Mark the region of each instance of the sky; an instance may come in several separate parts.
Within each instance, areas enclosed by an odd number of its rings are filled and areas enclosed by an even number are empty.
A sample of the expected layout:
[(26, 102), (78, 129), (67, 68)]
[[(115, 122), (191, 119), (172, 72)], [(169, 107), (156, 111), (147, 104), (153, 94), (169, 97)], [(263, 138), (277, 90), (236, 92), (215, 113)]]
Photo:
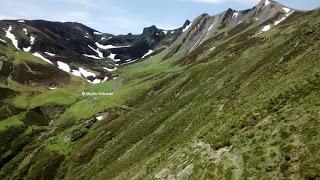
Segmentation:
[[(79, 22), (102, 32), (116, 34), (123, 34), (132, 33), (137, 34), (142, 32), (143, 28), (153, 25), (163, 29), (174, 29), (182, 26), (186, 19), (192, 20), (203, 13), (214, 15), (222, 12), (229, 8), (237, 10), (241, 10), (250, 8), (257, 4), (260, 0), (0, 0), (0, 19), (25, 19), (29, 20), (36, 19), (41, 19), (53, 21), (70, 22)], [(297, 9), (308, 10), (320, 7), (320, 0), (276, 0), (282, 4)]]

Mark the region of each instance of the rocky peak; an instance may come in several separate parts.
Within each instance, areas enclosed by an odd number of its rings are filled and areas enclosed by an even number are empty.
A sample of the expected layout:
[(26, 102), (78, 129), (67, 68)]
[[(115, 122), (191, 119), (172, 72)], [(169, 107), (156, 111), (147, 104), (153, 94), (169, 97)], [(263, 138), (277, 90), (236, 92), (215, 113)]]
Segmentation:
[(190, 20), (186, 20), (183, 26), (183, 28), (184, 28), (191, 24), (191, 21)]
[(276, 7), (284, 7), (284, 6), (272, 0), (261, 0), (255, 8), (256, 9), (262, 10), (269, 9)]
[(226, 18), (227, 18), (231, 16), (233, 16), (234, 12), (236, 12), (236, 11), (230, 8), (229, 8), (223, 13), (225, 17)]
[(259, 6), (260, 5), (261, 6), (265, 6), (265, 7), (270, 5), (270, 4), (275, 2), (271, 0), (261, 0), (258, 5)]
[(152, 25), (152, 26), (144, 28), (143, 33), (143, 34), (149, 36), (147, 35), (152, 35), (156, 33), (159, 29), (154, 25)]
[(231, 9), (233, 8), (228, 8), (226, 11), (226, 13), (232, 13), (236, 10)]
[(251, 13), (253, 17), (261, 19), (260, 20), (260, 22), (263, 22), (273, 17), (279, 13), (284, 13), (288, 14), (289, 13), (286, 11), (291, 11), (292, 9), (285, 6), (283, 6), (283, 5), (271, 0), (263, 0), (261, 1), (260, 1), (258, 5), (257, 5), (253, 8)]

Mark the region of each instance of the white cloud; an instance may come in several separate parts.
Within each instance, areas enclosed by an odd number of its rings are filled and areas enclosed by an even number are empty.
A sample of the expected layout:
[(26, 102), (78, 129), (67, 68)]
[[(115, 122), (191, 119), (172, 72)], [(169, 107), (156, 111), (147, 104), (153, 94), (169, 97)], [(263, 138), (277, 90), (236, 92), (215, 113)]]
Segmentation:
[(19, 19), (17, 17), (13, 16), (9, 16), (0, 14), (0, 20), (11, 19)]
[(1, 0), (0, 15), (0, 19), (28, 19), (26, 20), (40, 19), (52, 21), (69, 22), (79, 22), (91, 27), (99, 31), (117, 34), (121, 33), (138, 32), (142, 31), (143, 27), (149, 24), (145, 17), (136, 14), (116, 5), (115, 1), (109, 0), (67, 0), (69, 1), (61, 0), (51, 0), (43, 1), (33, 0), (23, 1)]
[(261, 0), (180, 0), (178, 1), (187, 2), (192, 2), (203, 3), (214, 4), (229, 3), (235, 2), (237, 3), (249, 5), (254, 5), (260, 1)]
[(215, 4), (225, 2), (225, 0), (194, 0), (195, 2), (206, 3), (210, 3)]
[[(174, 22), (165, 18), (161, 19), (153, 17), (150, 13), (139, 11), (136, 12), (122, 5), (115, 0), (48, 0), (44, 1), (34, 0), (23, 1), (1, 0), (1, 8), (0, 19), (40, 19), (52, 21), (59, 21), (64, 22), (69, 21), (82, 23), (99, 31), (116, 34), (137, 33), (141, 33), (144, 27), (155, 25), (160, 28), (169, 30), (179, 27), (183, 24), (184, 20), (183, 18), (180, 22)], [(209, 3), (214, 4), (225, 3), (228, 5), (233, 5), (233, 3), (241, 3), (247, 5), (253, 5), (260, 0), (174, 0), (177, 1), (199, 3)], [(186, 20), (188, 17), (186, 14)]]
[(179, 28), (183, 25), (182, 24), (176, 25), (172, 24), (158, 23), (159, 24), (155, 24), (158, 28), (166, 30), (171, 30)]

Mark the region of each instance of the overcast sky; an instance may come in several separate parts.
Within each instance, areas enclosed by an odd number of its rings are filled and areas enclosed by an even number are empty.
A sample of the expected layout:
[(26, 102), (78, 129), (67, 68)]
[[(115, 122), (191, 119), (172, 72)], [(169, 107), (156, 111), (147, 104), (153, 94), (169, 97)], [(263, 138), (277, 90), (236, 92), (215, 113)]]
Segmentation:
[[(0, 0), (0, 19), (40, 19), (65, 22), (68, 21), (80, 22), (84, 24), (100, 31), (116, 34), (141, 33), (143, 28), (152, 25), (156, 25), (161, 28), (166, 29), (171, 29), (182, 26), (186, 19), (192, 20), (200, 14), (205, 13), (212, 15), (219, 13), (229, 8), (240, 10), (251, 8), (261, 0)], [(293, 8), (306, 10), (313, 9), (320, 6), (320, 0), (278, 0), (278, 2)]]

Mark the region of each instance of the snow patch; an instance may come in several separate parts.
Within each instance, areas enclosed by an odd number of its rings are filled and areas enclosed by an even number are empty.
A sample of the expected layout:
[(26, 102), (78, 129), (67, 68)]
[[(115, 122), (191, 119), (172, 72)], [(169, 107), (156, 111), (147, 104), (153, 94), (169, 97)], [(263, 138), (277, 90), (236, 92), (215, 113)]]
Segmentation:
[(88, 82), (93, 84), (97, 84), (101, 83), (101, 80), (100, 79), (96, 79), (93, 81), (89, 81), (88, 79)]
[(23, 28), (23, 31), (25, 32), (26, 36), (28, 32), (26, 28)]
[(111, 53), (108, 57), (109, 57), (109, 58), (114, 60), (116, 55), (116, 54)]
[(12, 43), (16, 49), (20, 50), (18, 46), (18, 42), (15, 36), (11, 33), (12, 29), (12, 28), (11, 24), (8, 29), (9, 30), (4, 31), (6, 32), (6, 37), (10, 39), (12, 42)]
[(26, 48), (24, 48), (22, 49), (26, 52), (30, 52), (30, 51), (32, 47), (30, 47), (34, 44), (35, 40), (35, 37), (31, 36), (30, 38), (30, 42), (31, 46)]
[(22, 49), (26, 52), (29, 52), (31, 49), (31, 45), (30, 47), (24, 48)]
[(104, 82), (108, 80), (110, 78), (106, 77), (101, 81)]
[(32, 54), (34, 55), (34, 56), (39, 58), (50, 64), (53, 64), (50, 60), (42, 56), (40, 53), (36, 52)]
[(72, 70), (71, 74), (75, 75), (73, 76), (81, 77), (81, 72), (77, 70)]
[[(106, 37), (101, 37), (101, 41), (106, 39)], [(112, 39), (112, 37), (108, 37), (110, 38), (107, 38), (107, 40)]]
[(49, 87), (50, 90), (54, 90), (58, 88), (56, 87)]
[(34, 36), (30, 36), (30, 44), (33, 45), (35, 41), (35, 37)]
[(98, 116), (97, 118), (96, 116), (96, 120), (100, 121), (104, 118), (102, 116)]
[(124, 48), (129, 47), (131, 46), (121, 46), (107, 45), (103, 45), (97, 42), (95, 43), (98, 48), (106, 50), (109, 49)]
[[(85, 69), (81, 67), (79, 67), (79, 70), (74, 70), (74, 68), (71, 72), (72, 75), (73, 73), (73, 75), (78, 77), (82, 77), (82, 76), (86, 78), (89, 77), (96, 77), (96, 74)], [(106, 77), (102, 80), (97, 78), (92, 81), (88, 80), (86, 81), (92, 84), (98, 84), (104, 82), (108, 80), (108, 77)]]
[(17, 22), (21, 23), (25, 23), (25, 20), (20, 20)]
[(286, 19), (286, 17), (283, 17), (279, 20), (274, 22), (274, 25), (277, 25)]
[(81, 74), (85, 77), (90, 77), (88, 76), (96, 77), (96, 74), (88, 71), (84, 69), (81, 67), (79, 67), (79, 70)]
[(57, 56), (54, 54), (49, 52), (45, 52), (45, 54), (46, 54), (53, 57), (53, 56)]
[(164, 33), (165, 35), (169, 32), (165, 30), (165, 31), (162, 32)]
[(89, 45), (87, 46), (99, 55), (98, 56), (102, 59), (103, 58), (104, 58), (102, 51), (101, 53), (98, 47), (98, 49), (95, 49)]
[(98, 32), (92, 32), (97, 35), (102, 35), (104, 33)]
[(271, 25), (267, 25), (263, 27), (262, 30), (264, 32), (265, 32), (271, 29)]
[(289, 13), (285, 14), (287, 15), (283, 17), (279, 20), (274, 22), (274, 25), (277, 25), (283, 21), (293, 13), (294, 12), (293, 10), (291, 13), (289, 9)]
[[(92, 81), (88, 80), (87, 81), (92, 84), (97, 84), (102, 83), (108, 80), (108, 77), (106, 77), (102, 80), (100, 79), (96, 79)], [(101, 117), (101, 119), (102, 119), (102, 118)]]
[(69, 65), (63, 62), (59, 61), (57, 61), (58, 67), (60, 69), (64, 71), (69, 73), (71, 69), (70, 69)]
[(233, 17), (237, 18), (239, 14), (238, 12), (234, 12), (232, 17)]
[(192, 24), (191, 22), (190, 24), (186, 26), (183, 30), (183, 32), (187, 31), (191, 26)]
[(264, 5), (267, 6), (271, 3), (270, 2), (269, 0), (265, 0), (265, 1)]
[(94, 55), (83, 54), (83, 56), (87, 57), (88, 58), (97, 59), (101, 59), (101, 58)]
[(211, 24), (208, 30), (208, 32), (212, 29), (213, 25), (214, 24)]
[(117, 70), (117, 68), (115, 67), (112, 69), (105, 67), (102, 68), (110, 72)]
[(131, 60), (126, 60), (126, 63), (123, 63), (123, 65), (130, 64), (135, 62), (139, 60), (139, 59), (132, 60), (130, 59)]
[(154, 52), (153, 50), (149, 50), (146, 54), (141, 57), (142, 59), (148, 56)]
[(122, 60), (120, 59), (115, 59), (115, 58), (117, 54), (115, 54), (111, 53), (108, 57), (109, 58), (116, 62), (118, 62)]
[(0, 41), (6, 43), (6, 41), (2, 39), (0, 39)]
[(217, 47), (214, 47), (210, 48), (210, 51), (216, 50), (214, 49)]
[(290, 9), (285, 7), (281, 8), (287, 13), (288, 13), (292, 10)]

